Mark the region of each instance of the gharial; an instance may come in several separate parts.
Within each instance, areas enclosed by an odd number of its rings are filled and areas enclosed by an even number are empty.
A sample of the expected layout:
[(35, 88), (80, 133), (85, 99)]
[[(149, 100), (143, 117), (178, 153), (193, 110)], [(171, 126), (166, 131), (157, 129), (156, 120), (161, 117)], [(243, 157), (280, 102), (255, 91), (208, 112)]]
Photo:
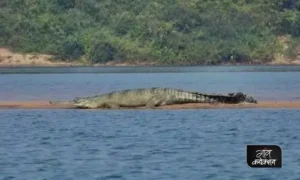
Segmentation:
[(140, 107), (144, 106), (148, 108), (154, 108), (158, 106), (167, 105), (177, 104), (192, 103), (228, 103), (233, 104), (245, 102), (246, 103), (258, 103), (252, 96), (248, 96), (240, 92), (236, 93), (230, 93), (227, 95), (209, 94), (187, 91), (181, 89), (163, 88), (145, 88), (143, 89), (131, 89), (119, 91), (116, 91), (105, 94), (88, 97), (78, 97), (73, 100), (69, 101), (50, 101), (51, 104), (55, 104), (60, 103), (69, 104), (73, 105), (78, 108), (108, 108), (117, 109), (121, 107)]

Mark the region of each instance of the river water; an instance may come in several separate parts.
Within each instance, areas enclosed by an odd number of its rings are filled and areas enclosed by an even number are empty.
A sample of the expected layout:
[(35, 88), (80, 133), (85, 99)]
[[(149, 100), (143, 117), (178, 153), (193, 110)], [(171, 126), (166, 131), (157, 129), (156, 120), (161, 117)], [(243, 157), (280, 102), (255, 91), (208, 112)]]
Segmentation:
[[(227, 180), (232, 179), (259, 179), (263, 180), (272, 179), (300, 179), (300, 140), (299, 136), (300, 128), (300, 109), (227, 109), (179, 110), (77, 110), (17, 109), (5, 110), (1, 109), (0, 114), (0, 179), (48, 180), (65, 179), (129, 179), (168, 179), (172, 180), (193, 179)], [(178, 68), (150, 68), (138, 69), (114, 68), (110, 71), (96, 68), (66, 68), (64, 73), (60, 68), (51, 69), (35, 68), (18, 68), (12, 69), (0, 68), (0, 101), (66, 99), (71, 99), (77, 96), (84, 96), (130, 88), (159, 87), (167, 87), (180, 88), (210, 93), (226, 93), (234, 91), (241, 91), (252, 95), (259, 100), (299, 100), (300, 94), (300, 68), (296, 66), (251, 67), (224, 67)], [(246, 144), (273, 144), (281, 146), (283, 153), (283, 167), (279, 169), (254, 169), (247, 166), (246, 159)]]

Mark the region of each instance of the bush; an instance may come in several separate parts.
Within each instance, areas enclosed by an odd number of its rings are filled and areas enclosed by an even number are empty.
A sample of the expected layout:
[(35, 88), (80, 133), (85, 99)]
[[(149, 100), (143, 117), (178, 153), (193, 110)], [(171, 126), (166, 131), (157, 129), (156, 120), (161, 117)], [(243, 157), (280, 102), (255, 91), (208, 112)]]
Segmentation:
[(0, 24), (0, 45), (5, 44), (7, 40), (8, 36), (8, 34), (6, 30), (4, 25)]
[(116, 56), (117, 51), (110, 43), (106, 42), (99, 42), (101, 43), (96, 43), (93, 45), (89, 55), (89, 59), (94, 63), (103, 63), (114, 60), (114, 59)]
[[(269, 1), (259, 0), (251, 1), (223, 0), (219, 1), (197, 0), (176, 1), (172, 0), (160, 1), (136, 0), (120, 0), (116, 1), (106, 0), (13, 0), (0, 0), (0, 45), (10, 47), (14, 50), (58, 55), (59, 59), (72, 61), (84, 56), (93, 63), (103, 63), (114, 60), (135, 61), (155, 61), (162, 64), (215, 64), (225, 62), (246, 62), (255, 60), (268, 61), (281, 51), (275, 41), (278, 36), (291, 35), (296, 44), (299, 45), (300, 29), (300, 0), (285, 0)], [(294, 44), (291, 48), (297, 48)]]
[(281, 32), (287, 33), (292, 35), (295, 36), (300, 36), (300, 12), (296, 11), (287, 11), (283, 13), (282, 14), (282, 15), (280, 27)]
[(63, 9), (70, 9), (75, 7), (75, 0), (57, 0), (58, 5)]
[(84, 56), (84, 47), (79, 42), (75, 41), (68, 41), (63, 43), (61, 48), (60, 51), (60, 55), (61, 59), (65, 60), (69, 60), (73, 61), (79, 59), (83, 54)]

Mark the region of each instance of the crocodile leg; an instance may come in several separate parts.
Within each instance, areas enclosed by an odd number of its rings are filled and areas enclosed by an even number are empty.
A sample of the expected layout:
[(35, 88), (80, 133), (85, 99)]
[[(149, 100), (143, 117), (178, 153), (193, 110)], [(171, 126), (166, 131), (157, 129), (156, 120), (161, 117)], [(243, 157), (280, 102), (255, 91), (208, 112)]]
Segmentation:
[(158, 95), (154, 96), (146, 103), (146, 108), (148, 108), (152, 109), (160, 105), (165, 104), (164, 102), (164, 98), (160, 96), (156, 96)]
[(105, 106), (111, 109), (120, 109), (120, 105), (115, 103), (106, 103)]

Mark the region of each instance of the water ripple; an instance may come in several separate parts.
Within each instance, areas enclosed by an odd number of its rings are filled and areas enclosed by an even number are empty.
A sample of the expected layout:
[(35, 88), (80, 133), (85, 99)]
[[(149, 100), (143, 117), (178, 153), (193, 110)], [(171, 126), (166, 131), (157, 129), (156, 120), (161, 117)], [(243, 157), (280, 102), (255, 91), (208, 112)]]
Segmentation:
[[(209, 179), (213, 180), (218, 179), (300, 179), (300, 154), (298, 150), (300, 146), (296, 132), (300, 131), (299, 110), (270, 110), (253, 109), (241, 110), (183, 110), (175, 111), (171, 110), (119, 111), (91, 111), (69, 110), (1, 110), (0, 127), (0, 179), (45, 179), (49, 180), (62, 179), (128, 179), (132, 180), (149, 179)], [(283, 151), (283, 169), (268, 169), (253, 169), (249, 168), (246, 162), (245, 152), (247, 144), (275, 144), (280, 145)]]

